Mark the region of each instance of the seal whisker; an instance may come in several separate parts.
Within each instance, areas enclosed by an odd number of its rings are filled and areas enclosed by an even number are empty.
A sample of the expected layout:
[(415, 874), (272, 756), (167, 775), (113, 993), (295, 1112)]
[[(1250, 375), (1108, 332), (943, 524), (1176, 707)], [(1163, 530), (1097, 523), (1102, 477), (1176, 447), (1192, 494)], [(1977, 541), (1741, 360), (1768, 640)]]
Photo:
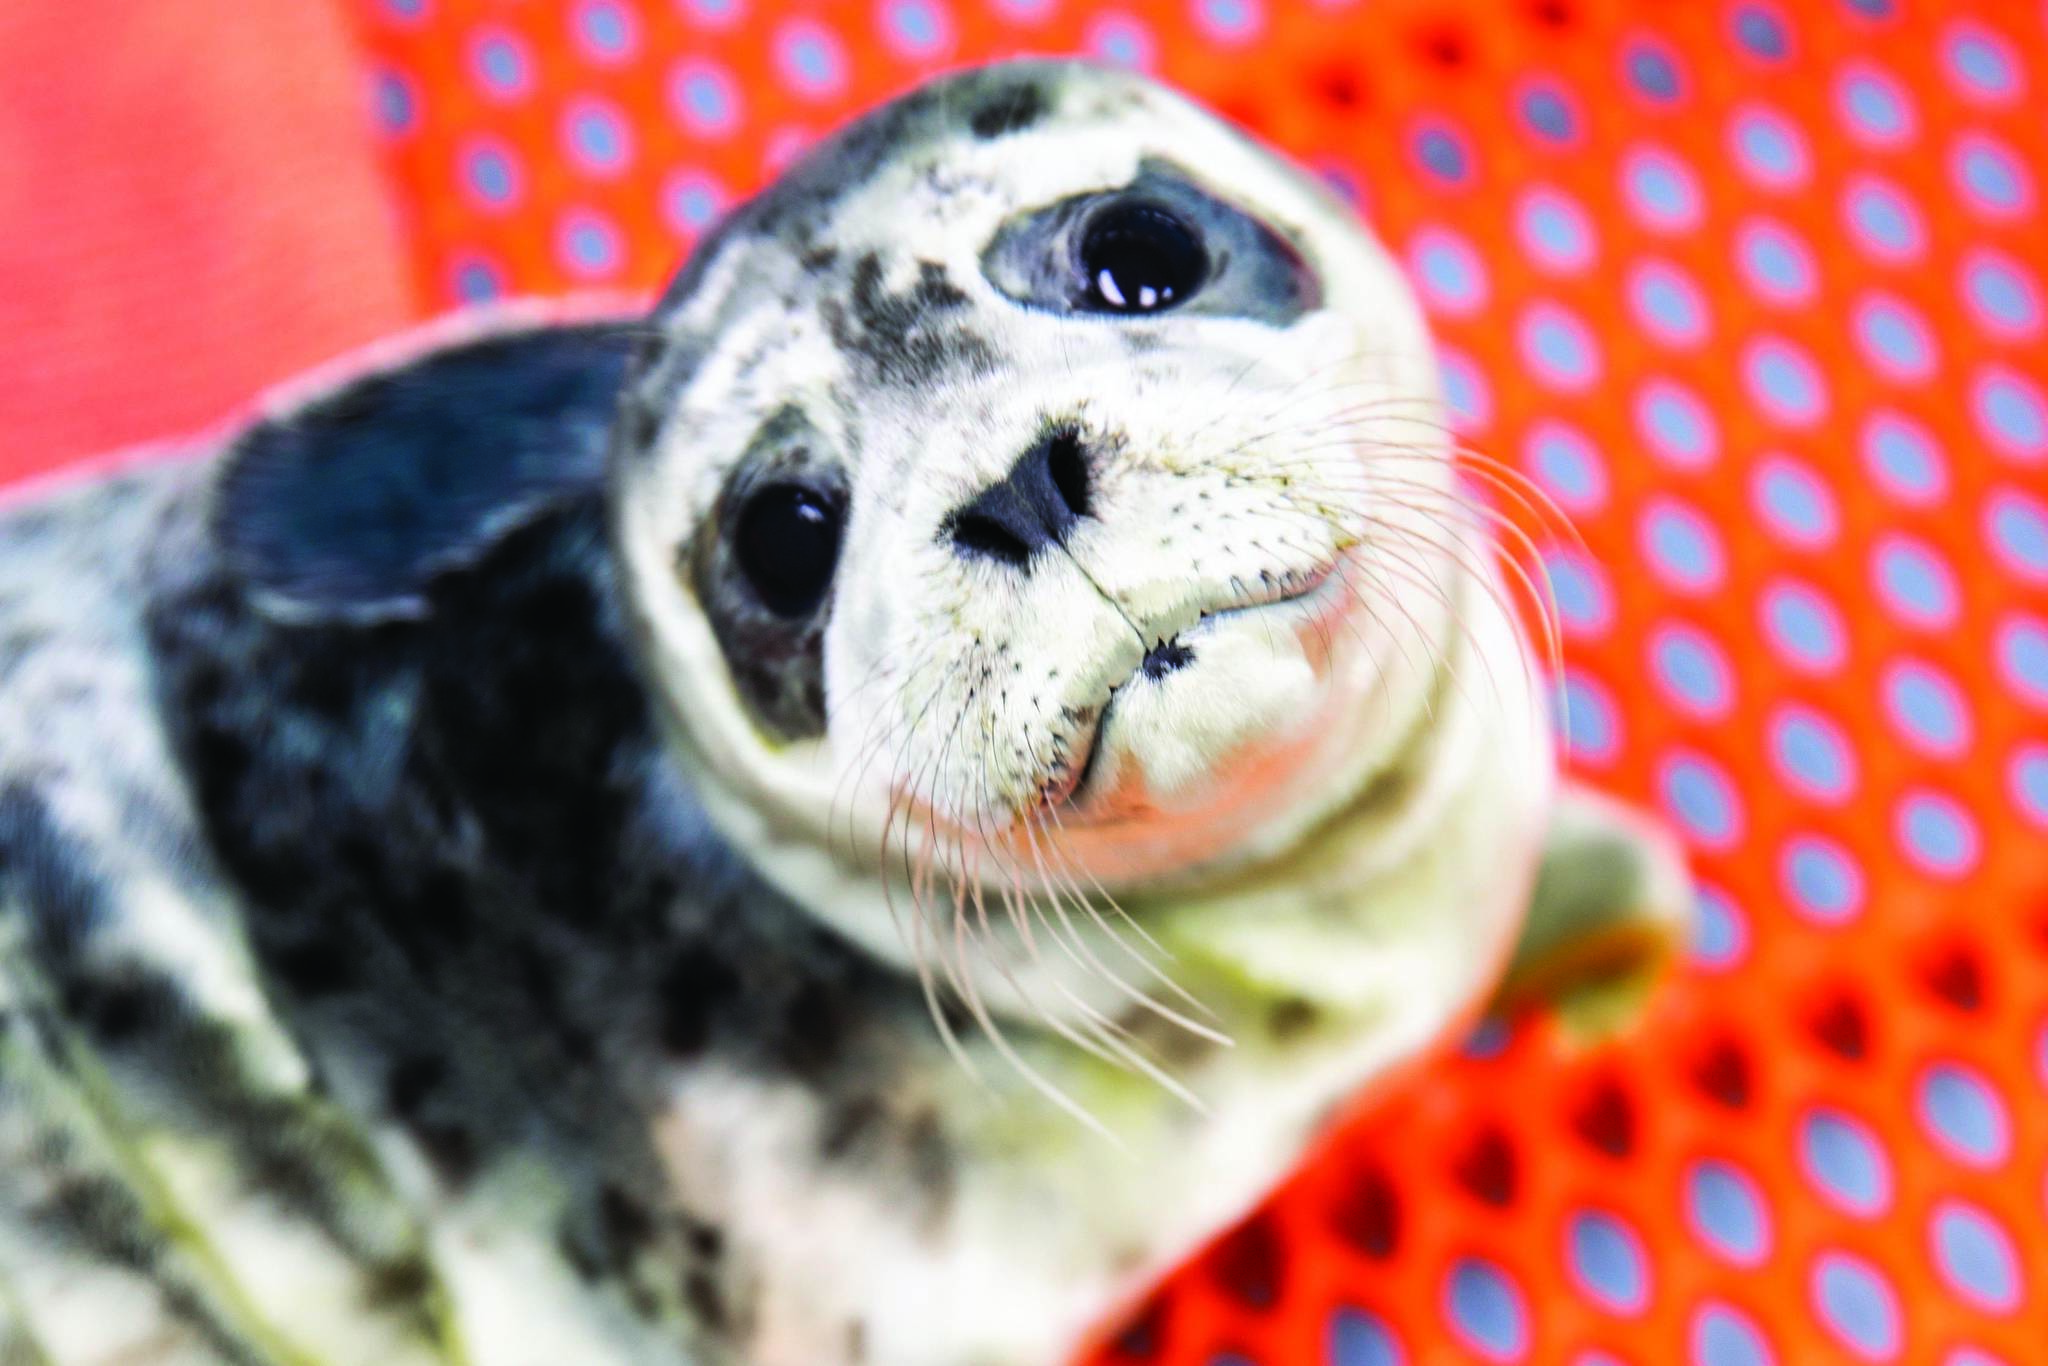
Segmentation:
[[(1422, 447), (1388, 440), (1376, 435), (1365, 443), (1373, 467), (1392, 462), (1410, 461), (1435, 470), (1442, 468), (1445, 449), (1456, 455), (1456, 471), (1488, 485), (1544, 530), (1568, 540), (1583, 553), (1586, 545), (1572, 521), (1535, 479), (1499, 458), (1457, 441), (1453, 429), (1438, 423), (1422, 423), (1446, 437), (1449, 445)], [(1309, 434), (1368, 433), (1378, 425), (1339, 414), (1316, 427), (1303, 429)], [(1341, 436), (1336, 445), (1358, 444), (1355, 436)]]
[(1538, 625), (1544, 660), (1555, 678), (1562, 671), (1562, 642), (1556, 619), (1556, 605), (1545, 578), (1540, 586), (1535, 573), (1540, 572), (1541, 554), (1532, 538), (1497, 511), (1440, 490), (1389, 480), (1381, 488), (1401, 490), (1397, 500), (1414, 511), (1426, 507), (1463, 520), (1475, 529), (1494, 532), (1507, 540), (1507, 546), (1493, 545), (1500, 553), (1486, 561), (1476, 560), (1477, 551), (1456, 552), (1472, 558), (1470, 568), (1477, 569), (1481, 563), (1491, 563), (1507, 574), (1526, 602)]
[[(1140, 1071), (1199, 1109), (1200, 1102), (1187, 1092), (1184, 1085), (1136, 1052), (1124, 1036), (1126, 1031), (1063, 983), (1055, 983), (1057, 992), (1072, 1007), (1089, 1033), (1085, 1036), (1076, 1032), (1069, 1021), (1052, 1012), (1041, 1012), (1039, 1017), (1046, 1027), (1105, 1062), (1124, 1069)], [(1006, 975), (1007, 982), (1029, 1001), (1029, 994), (1021, 983)], [(1075, 949), (1054, 935), (1064, 952), (1073, 955)]]
[(1551, 666), (1553, 676), (1560, 672), (1561, 642), (1556, 625), (1554, 600), (1521, 563), (1525, 555), (1531, 564), (1540, 562), (1540, 552), (1526, 531), (1511, 517), (1452, 488), (1429, 485), (1387, 474), (1382, 468), (1367, 471), (1357, 486), (1360, 493), (1388, 495), (1400, 506), (1429, 516), (1452, 515), (1481, 530), (1492, 532), (1507, 540), (1506, 553), (1499, 557), (1499, 564), (1524, 593), (1539, 627), (1545, 659)]
[(908, 694), (912, 681), (906, 676), (898, 680), (888, 700), (876, 709), (857, 746), (854, 762), (846, 767), (836, 783), (827, 808), (825, 828), (829, 839), (834, 826), (833, 813), (837, 810), (842, 796), (846, 799), (847, 841), (850, 846), (858, 833), (856, 804), (867, 773), (874, 762), (888, 746), (897, 729), (897, 724), (892, 724), (885, 730), (880, 728), (895, 709), (895, 703)]
[(1139, 963), (1153, 972), (1163, 984), (1195, 1004), (1194, 998), (1157, 965), (1134, 951), (1073, 883), (1070, 874), (1045, 866), (1048, 856), (1064, 861), (1051, 837), (1053, 833), (1040, 826), (1036, 828), (1047, 835), (1047, 848), (1042, 850), (1036, 838), (1031, 839), (1030, 846), (1041, 884), (1050, 885), (1052, 904), (1079, 960), (1124, 995), (1126, 1000), (1195, 1035), (1228, 1046), (1229, 1038), (1171, 1008), (1103, 963), (1075, 926), (1066, 908), (1062, 885), (1103, 934)]
[[(1382, 529), (1391, 540), (1390, 552), (1379, 565), (1437, 600), (1451, 616), (1460, 637), (1476, 649), (1456, 653), (1478, 655), (1476, 638), (1464, 613), (1450, 598), (1447, 591), (1403, 554), (1398, 547), (1402, 541), (1413, 541), (1416, 547), (1451, 557), (1464, 571), (1459, 580), (1460, 585), (1474, 585), (1497, 602), (1501, 602), (1500, 592), (1480, 565), (1465, 558), (1474, 553), (1454, 539), (1449, 545), (1428, 538), (1412, 526), (1389, 525)], [(1490, 694), (1496, 702), (1506, 695), (1489, 662), (1484, 664)], [(1525, 657), (1520, 664), (1526, 681), (1529, 665)], [(1477, 706), (1477, 700), (1466, 693), (1467, 700)]]
[[(1130, 943), (1103, 919), (1105, 911), (1138, 938), (1141, 945), (1170, 964), (1176, 957), (1150, 933), (1084, 865), (1080, 871), (1087, 880), (1093, 896), (1074, 883), (1072, 861), (1055, 845), (1052, 852), (1062, 860), (1063, 876), (1074, 889), (1078, 900), (1101, 925), (1111, 943), (1155, 978), (1157, 982), (1182, 1000), (1189, 1008), (1214, 1018), (1214, 1012), (1171, 976), (1162, 965)], [(1228, 1037), (1208, 1030), (1193, 1021), (1186, 1021), (1176, 1012), (1166, 1017), (1183, 1027), (1226, 1045), (1231, 1042)], [(1060, 830), (1064, 831), (1064, 823), (1057, 809), (1046, 812)], [(1143, 998), (1148, 1008), (1157, 1009), (1160, 1003)]]
[(1018, 1053), (987, 1008), (966, 962), (960, 928), (966, 917), (955, 916), (955, 945), (956, 971), (966, 979), (962, 984), (962, 1001), (992, 1047), (1031, 1087), (1121, 1154), (1130, 1156), (1128, 1146), (1097, 1117)]
[[(1029, 920), (1022, 907), (1024, 888), (1016, 863), (992, 836), (988, 824), (994, 803), (989, 787), (989, 767), (987, 750), (985, 746), (979, 756), (981, 801), (975, 812), (976, 834), (980, 851), (996, 861), (999, 871), (1006, 880), (1001, 892), (1005, 911), (1024, 948), (1029, 962), (1036, 963), (1041, 953)], [(981, 883), (977, 866), (976, 886), (978, 896)]]
[[(914, 905), (911, 917), (911, 964), (925, 1007), (945, 1051), (976, 1085), (988, 1090), (988, 1084), (955, 1031), (943, 1008), (931, 959), (924, 950), (930, 927), (926, 915)], [(883, 895), (893, 920), (897, 921), (900, 930), (901, 920), (892, 892), (884, 878)], [(894, 819), (896, 802), (892, 799), (884, 824), (884, 844), (887, 830)]]

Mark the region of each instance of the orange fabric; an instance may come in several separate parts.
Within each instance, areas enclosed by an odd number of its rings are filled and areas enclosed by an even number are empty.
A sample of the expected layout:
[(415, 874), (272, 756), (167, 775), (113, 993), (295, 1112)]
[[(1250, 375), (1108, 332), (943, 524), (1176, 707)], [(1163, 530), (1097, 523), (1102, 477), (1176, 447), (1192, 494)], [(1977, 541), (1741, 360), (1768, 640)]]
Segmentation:
[(416, 312), (388, 182), (367, 132), (362, 72), (339, 6), (327, 0), (21, 0), (0, 6), (0, 482), (103, 448), (187, 430), (219, 418), (259, 387), (413, 320)]
[(1487, 1027), (1459, 1051), (1361, 1105), (1256, 1217), (1176, 1273), (1090, 1361), (1374, 1365), (1402, 1361), (2033, 1364), (2048, 1351), (2048, 428), (2041, 195), (2048, 170), (2048, 38), (2038, 6), (1922, 0), (1732, 0), (1656, 7), (1615, 0), (1517, 0), (1478, 11), (1446, 0), (987, 0), (880, 0), (853, 8), (777, 0), (353, 0), (417, 289), (430, 302), (592, 285), (651, 290), (721, 206), (758, 185), (810, 138), (935, 69), (1017, 52), (1084, 52), (1145, 65), (1262, 132), (1347, 189), (1415, 275), (1435, 319), (1465, 441), (1537, 479), (1574, 518), (1584, 551), (1529, 518), (1560, 601), (1574, 770), (1668, 815), (1689, 840), (1701, 885), (1701, 932), (1641, 1028), (1612, 1046), (1574, 1051), (1544, 1019)]
[(1755, 0), (1649, 7), (1608, 0), (1528, 0), (1479, 12), (1447, 1), (885, 0), (856, 7), (742, 0), (359, 0), (394, 168), (416, 206), (419, 287), (444, 302), (496, 292), (658, 284), (718, 208), (757, 186), (809, 139), (935, 69), (1017, 52), (1086, 52), (1144, 65), (1240, 119), (1345, 187), (1416, 276), (1434, 316), (1465, 441), (1537, 479), (1575, 518), (1585, 552), (1532, 520), (1563, 611), (1575, 770), (1669, 815), (1690, 839), (1702, 888), (1700, 938), (1640, 1030), (1613, 1046), (1575, 1052), (1541, 1019), (1482, 1041), (1364, 1105), (1255, 1219), (1173, 1277), (1096, 1361), (1679, 1363), (2048, 1360), (2048, 1105), (2048, 362), (2042, 345), (2048, 54), (2038, 7), (1906, 0)]

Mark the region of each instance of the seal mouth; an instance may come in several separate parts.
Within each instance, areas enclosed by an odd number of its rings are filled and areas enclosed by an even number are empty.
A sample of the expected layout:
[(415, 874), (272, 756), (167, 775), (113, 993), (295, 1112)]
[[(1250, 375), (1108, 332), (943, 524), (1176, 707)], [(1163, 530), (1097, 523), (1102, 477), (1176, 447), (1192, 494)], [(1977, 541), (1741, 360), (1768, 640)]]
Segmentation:
[(1193, 650), (1181, 642), (1177, 635), (1171, 639), (1158, 642), (1146, 654), (1140, 664), (1140, 671), (1149, 679), (1156, 681), (1189, 665), (1195, 659)]
[(1200, 637), (1228, 619), (1326, 597), (1340, 577), (1340, 560), (1333, 560), (1295, 581), (1278, 581), (1285, 586), (1276, 594), (1201, 614), (1194, 623), (1174, 636), (1154, 642), (1130, 676), (1113, 686), (1085, 735), (1086, 754), (1069, 784), (1047, 790), (1045, 806), (1079, 815), (1095, 795), (1104, 746), (1103, 740), (1121, 693), (1138, 679), (1158, 686), (1197, 662)]
[(1072, 782), (1063, 793), (1052, 794), (1049, 805), (1073, 811), (1082, 807), (1090, 794), (1099, 769), (1101, 756), (1105, 748), (1102, 739), (1111, 711), (1116, 703), (1116, 695), (1123, 685), (1118, 685), (1100, 711), (1087, 736), (1088, 753)]

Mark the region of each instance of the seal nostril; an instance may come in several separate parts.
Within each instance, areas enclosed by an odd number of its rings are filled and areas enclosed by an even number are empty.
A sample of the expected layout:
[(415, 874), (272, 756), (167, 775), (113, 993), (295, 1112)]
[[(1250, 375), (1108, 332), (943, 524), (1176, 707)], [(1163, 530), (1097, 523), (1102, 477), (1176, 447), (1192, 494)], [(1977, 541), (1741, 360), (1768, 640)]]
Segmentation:
[(951, 520), (950, 535), (955, 546), (964, 552), (986, 556), (1014, 566), (1024, 566), (1030, 558), (1032, 547), (993, 518), (965, 512)]
[(1142, 659), (1141, 668), (1147, 678), (1158, 680), (1193, 663), (1194, 654), (1191, 648), (1174, 640), (1157, 642)]
[(1053, 485), (1063, 503), (1075, 517), (1088, 515), (1090, 508), (1089, 473), (1078, 432), (1063, 427), (1052, 435), (1047, 444), (1046, 463)]

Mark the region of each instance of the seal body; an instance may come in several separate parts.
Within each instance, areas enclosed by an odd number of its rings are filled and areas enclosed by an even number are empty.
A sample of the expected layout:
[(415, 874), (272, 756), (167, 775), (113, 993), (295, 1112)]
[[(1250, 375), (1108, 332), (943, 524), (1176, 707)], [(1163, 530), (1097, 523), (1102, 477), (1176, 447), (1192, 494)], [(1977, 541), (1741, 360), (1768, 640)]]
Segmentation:
[[(1041, 1363), (1271, 1185), (1335, 1104), (1413, 1059), (1484, 1004), (1515, 952), (1551, 823), (1556, 784), (1530, 656), (1441, 430), (1420, 316), (1385, 257), (1301, 175), (1156, 86), (1080, 67), (1023, 63), (955, 77), (884, 108), (814, 154), (706, 242), (651, 318), (573, 323), (495, 318), (281, 395), (220, 450), (130, 471), (0, 512), (0, 1342), (51, 1360)], [(1547, 922), (1544, 950), (1674, 915), (1668, 857), (1633, 857)]]

